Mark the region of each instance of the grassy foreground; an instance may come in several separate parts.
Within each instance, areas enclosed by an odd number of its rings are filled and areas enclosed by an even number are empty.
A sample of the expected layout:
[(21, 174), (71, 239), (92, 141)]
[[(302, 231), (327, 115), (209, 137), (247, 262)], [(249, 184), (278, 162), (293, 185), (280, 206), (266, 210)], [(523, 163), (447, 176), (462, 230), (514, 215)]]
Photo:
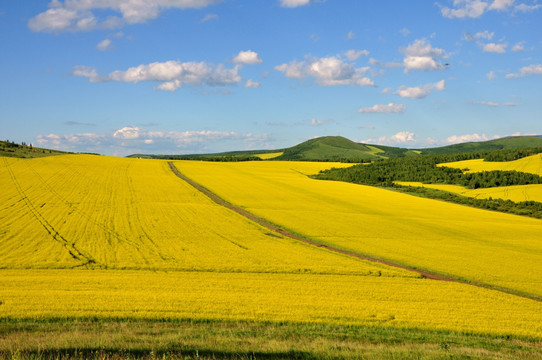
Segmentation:
[(43, 321), (29, 320), (3, 320), (0, 324), (0, 359), (21, 359), (25, 358), (40, 359), (119, 359), (132, 358), (157, 359), (383, 359), (542, 359), (542, 343), (528, 338), (495, 336), (415, 329), (394, 329), (378, 327), (299, 323), (200, 321), (181, 320), (176, 321), (141, 320), (52, 319)]

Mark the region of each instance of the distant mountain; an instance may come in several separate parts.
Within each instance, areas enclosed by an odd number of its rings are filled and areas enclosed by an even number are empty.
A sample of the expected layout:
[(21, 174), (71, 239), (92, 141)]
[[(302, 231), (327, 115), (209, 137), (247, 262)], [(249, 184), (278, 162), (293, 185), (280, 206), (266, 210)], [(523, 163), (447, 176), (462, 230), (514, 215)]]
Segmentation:
[(434, 148), (421, 149), (421, 155), (440, 154), (461, 153), (479, 151), (487, 151), (507, 149), (542, 147), (542, 136), (516, 136), (512, 137), (508, 137), (492, 140), (481, 142), (469, 142)]
[(235, 161), (240, 160), (254, 160), (256, 155), (268, 153), (283, 152), (280, 156), (273, 158), (273, 160), (336, 161), (357, 162), (399, 157), (438, 154), (445, 154), (480, 151), (522, 148), (542, 147), (542, 136), (526, 136), (510, 137), (482, 142), (470, 142), (434, 148), (412, 149), (358, 143), (340, 136), (325, 136), (306, 141), (286, 149), (264, 150), (237, 151), (209, 154), (179, 155), (150, 155), (136, 154), (129, 157), (137, 157), (167, 159), (190, 159)]
[(361, 161), (359, 160), (367, 161), (408, 155), (413, 154), (411, 150), (401, 148), (372, 145), (357, 143), (340, 136), (327, 136), (309, 140), (289, 148), (283, 150), (283, 154), (274, 160), (308, 160), (331, 161)]

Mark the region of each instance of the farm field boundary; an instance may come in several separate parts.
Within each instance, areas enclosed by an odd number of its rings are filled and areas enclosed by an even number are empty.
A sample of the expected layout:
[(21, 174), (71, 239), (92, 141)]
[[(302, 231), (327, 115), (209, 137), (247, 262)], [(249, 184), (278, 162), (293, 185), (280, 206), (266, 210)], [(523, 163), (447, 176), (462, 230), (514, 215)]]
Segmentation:
[(257, 216), (240, 207), (228, 202), (213, 192), (181, 173), (175, 166), (173, 162), (167, 162), (174, 174), (207, 196), (216, 203), (234, 211), (248, 219), (257, 223), (283, 236), (334, 252), (373, 262), (414, 272), (419, 274), (423, 277), (433, 280), (457, 282), (494, 290), (522, 297), (541, 302), (541, 298), (527, 294), (519, 293), (511, 289), (504, 288), (482, 283), (470, 281), (443, 275), (426, 270), (422, 270), (389, 261), (343, 249), (326, 244), (321, 243), (299, 235), (278, 226), (263, 218)]

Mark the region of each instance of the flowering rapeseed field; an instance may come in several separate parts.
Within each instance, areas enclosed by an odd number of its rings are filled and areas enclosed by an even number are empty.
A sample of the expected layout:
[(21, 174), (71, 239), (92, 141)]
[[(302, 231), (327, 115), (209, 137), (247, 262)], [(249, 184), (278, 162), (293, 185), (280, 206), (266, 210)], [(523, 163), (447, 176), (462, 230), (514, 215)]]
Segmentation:
[(230, 202), (238, 204), (257, 215), (293, 230), (310, 238), (357, 252), (387, 259), (419, 268), (424, 268), (467, 280), (505, 288), (542, 297), (542, 224), (540, 220), (493, 212), (417, 197), (373, 187), (340, 182), (312, 180), (303, 174), (318, 172), (317, 165), (289, 162), (227, 163), (176, 162), (177, 168), (189, 177), (215, 192)]
[(437, 165), (440, 166), (452, 167), (462, 169), (469, 169), (465, 172), (476, 172), (500, 170), (503, 171), (515, 171), (535, 174), (536, 175), (542, 176), (542, 153), (512, 161), (500, 162), (489, 162), (482, 159), (467, 160), (463, 161), (444, 163)]
[[(542, 303), (513, 295), (460, 283), (424, 279), (416, 273), (361, 260), (296, 241), (273, 232), (212, 201), (172, 173), (166, 162), (158, 160), (126, 159), (86, 155), (66, 155), (32, 160), (0, 158), (0, 320), (98, 318), (197, 319), (348, 324), (403, 328), (439, 329), (505, 335), (518, 335), (542, 339)], [(516, 252), (536, 271), (539, 263), (531, 263), (540, 253), (535, 242), (529, 243), (530, 232), (539, 234), (540, 223), (505, 217), (496, 219), (484, 212), (474, 213), (486, 224), (498, 224), (524, 237), (505, 244), (503, 237), (486, 243), (479, 238), (466, 240), (459, 235), (474, 233), (469, 212), (461, 223), (458, 218), (464, 208), (451, 208), (429, 200), (420, 204), (415, 198), (354, 185), (311, 180), (304, 175), (341, 164), (273, 162), (228, 163), (175, 162), (179, 169), (227, 199), (248, 208), (252, 212), (320, 240), (383, 256), (405, 253), (415, 263), (434, 269), (469, 275), (468, 266), (472, 267), (473, 277), (489, 282), (508, 281), (506, 285), (521, 284), (530, 291), (540, 272), (521, 274), (503, 269), (518, 260), (511, 259), (500, 267), (485, 263), (474, 266), (480, 250), (492, 249), (496, 258)], [(444, 227), (437, 211), (443, 211), (450, 216), (453, 225), (462, 224), (463, 228)], [(455, 257), (470, 254), (454, 264)], [(439, 239), (441, 247), (433, 248)], [(520, 271), (528, 266), (519, 264)]]

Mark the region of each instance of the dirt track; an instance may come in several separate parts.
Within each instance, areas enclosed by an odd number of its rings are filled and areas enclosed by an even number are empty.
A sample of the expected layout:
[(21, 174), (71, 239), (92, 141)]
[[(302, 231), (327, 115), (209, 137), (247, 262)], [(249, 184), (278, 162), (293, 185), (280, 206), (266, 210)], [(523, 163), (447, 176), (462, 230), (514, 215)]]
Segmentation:
[[(186, 176), (179, 171), (170, 160), (168, 164), (174, 174), (207, 196), (216, 203), (234, 211), (248, 219), (259, 224), (264, 227), (272, 231), (285, 237), (291, 238), (305, 243), (331, 251), (353, 257), (377, 263), (414, 272), (419, 274), (425, 278), (434, 280), (455, 282), (494, 290), (526, 298), (537, 301), (542, 301), (541, 299), (534, 297), (515, 293), (507, 289), (499, 289), (489, 285), (483, 284), (476, 284), (448, 277), (399, 264), (361, 254), (324, 244), (319, 243), (315, 241), (295, 234), (279, 227), (266, 220), (251, 213), (238, 206), (232, 204), (224, 200), (214, 193)], [(274, 234), (267, 234), (271, 236), (277, 236)]]

